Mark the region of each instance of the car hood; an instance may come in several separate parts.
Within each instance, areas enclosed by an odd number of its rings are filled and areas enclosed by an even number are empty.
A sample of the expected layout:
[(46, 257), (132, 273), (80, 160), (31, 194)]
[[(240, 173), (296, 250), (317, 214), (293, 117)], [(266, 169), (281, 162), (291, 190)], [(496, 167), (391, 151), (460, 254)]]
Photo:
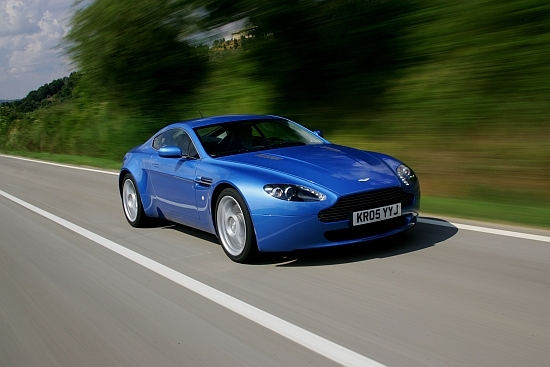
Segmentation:
[(351, 193), (401, 185), (395, 173), (379, 158), (375, 154), (347, 147), (330, 144), (319, 144), (302, 146), (281, 148), (224, 157), (223, 160), (261, 167), (291, 175), (327, 188), (342, 195)]

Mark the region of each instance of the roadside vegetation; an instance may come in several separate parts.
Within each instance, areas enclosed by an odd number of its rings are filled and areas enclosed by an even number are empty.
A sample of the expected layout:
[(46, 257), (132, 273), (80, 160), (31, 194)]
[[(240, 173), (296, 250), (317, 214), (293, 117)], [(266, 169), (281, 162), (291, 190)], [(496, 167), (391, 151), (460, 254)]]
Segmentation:
[[(69, 155), (101, 159), (91, 164), (117, 166), (128, 149), (142, 142), (159, 128), (175, 120), (227, 113), (263, 113), (284, 115), (313, 129), (322, 129), (331, 142), (390, 153), (410, 164), (421, 178), (424, 212), (550, 227), (550, 62), (550, 4), (539, 0), (485, 0), (453, 3), (437, 0), (373, 1), (340, 0), (310, 1), (275, 0), (264, 6), (262, 1), (122, 1), (97, 0), (76, 13), (65, 46), (78, 72), (31, 92), (24, 100), (0, 104), (0, 147), (1, 151), (60, 159)], [(233, 40), (217, 38), (206, 46), (192, 36), (238, 19), (247, 19), (246, 30)]]

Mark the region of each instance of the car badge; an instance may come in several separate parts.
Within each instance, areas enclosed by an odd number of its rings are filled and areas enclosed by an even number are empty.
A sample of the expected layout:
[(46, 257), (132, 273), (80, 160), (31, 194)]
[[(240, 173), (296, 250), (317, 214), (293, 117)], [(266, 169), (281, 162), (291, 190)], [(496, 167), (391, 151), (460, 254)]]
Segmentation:
[(366, 182), (370, 180), (370, 178), (363, 178), (358, 180), (360, 182)]

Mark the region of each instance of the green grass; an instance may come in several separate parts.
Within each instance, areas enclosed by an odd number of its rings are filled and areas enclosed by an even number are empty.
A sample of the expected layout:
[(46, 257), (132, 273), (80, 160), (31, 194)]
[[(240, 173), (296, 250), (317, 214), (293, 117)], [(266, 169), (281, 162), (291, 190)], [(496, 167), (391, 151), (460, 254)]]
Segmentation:
[[(444, 215), (467, 219), (477, 219), (492, 222), (531, 226), (531, 227), (550, 228), (550, 208), (541, 206), (532, 206), (530, 202), (525, 202), (525, 205), (519, 204), (512, 204), (478, 200), (472, 199), (463, 199), (427, 196), (423, 196), (421, 204), (421, 212), (437, 215)], [(32, 158), (43, 160), (76, 165), (118, 170), (122, 163), (111, 160), (91, 157), (58, 154), (23, 152), (8, 152), (4, 151), (1, 153)]]
[(421, 203), (421, 212), (452, 216), (467, 219), (475, 219), (503, 223), (532, 226), (533, 227), (550, 228), (550, 208), (546, 207), (505, 204), (478, 200), (435, 197), (423, 197)]

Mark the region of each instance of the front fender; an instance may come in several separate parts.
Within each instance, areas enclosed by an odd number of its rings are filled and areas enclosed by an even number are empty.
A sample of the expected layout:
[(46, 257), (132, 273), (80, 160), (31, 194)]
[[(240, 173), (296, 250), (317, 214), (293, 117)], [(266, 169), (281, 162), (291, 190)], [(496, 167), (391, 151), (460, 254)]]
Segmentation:
[[(255, 166), (249, 166), (233, 162), (224, 162), (220, 164), (202, 164), (197, 169), (197, 176), (210, 177), (215, 184), (211, 187), (209, 200), (211, 205), (211, 212), (213, 212), (216, 200), (216, 188), (220, 186), (230, 186), (235, 188), (245, 200), (251, 215), (284, 215), (288, 216), (305, 215), (315, 215), (322, 209), (334, 203), (338, 198), (335, 193), (311, 182), (307, 182), (299, 178), (271, 170)], [(308, 186), (325, 194), (327, 200), (319, 202), (304, 202), (286, 201), (274, 198), (265, 192), (263, 188), (267, 184), (291, 184)]]

